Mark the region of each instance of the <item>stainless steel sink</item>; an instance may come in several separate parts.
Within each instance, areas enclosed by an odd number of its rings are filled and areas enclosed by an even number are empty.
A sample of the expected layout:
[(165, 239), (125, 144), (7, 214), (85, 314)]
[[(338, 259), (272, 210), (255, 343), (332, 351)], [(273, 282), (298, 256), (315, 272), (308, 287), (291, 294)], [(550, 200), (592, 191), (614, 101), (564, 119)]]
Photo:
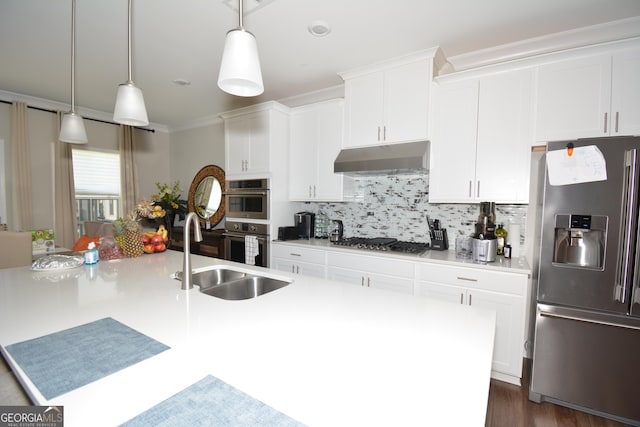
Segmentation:
[[(200, 292), (208, 295), (227, 300), (241, 300), (254, 298), (289, 285), (291, 281), (284, 280), (237, 270), (227, 267), (220, 267), (192, 273), (192, 283), (200, 287)], [(175, 279), (180, 280), (181, 275), (177, 274)]]
[(215, 268), (217, 269), (206, 270), (192, 274), (193, 284), (198, 285), (201, 289), (210, 287), (246, 277), (246, 273), (240, 271), (224, 268)]
[(281, 288), (288, 285), (290, 282), (285, 281), (262, 276), (250, 276), (207, 288), (201, 288), (200, 291), (205, 294), (228, 300), (241, 300), (254, 298)]

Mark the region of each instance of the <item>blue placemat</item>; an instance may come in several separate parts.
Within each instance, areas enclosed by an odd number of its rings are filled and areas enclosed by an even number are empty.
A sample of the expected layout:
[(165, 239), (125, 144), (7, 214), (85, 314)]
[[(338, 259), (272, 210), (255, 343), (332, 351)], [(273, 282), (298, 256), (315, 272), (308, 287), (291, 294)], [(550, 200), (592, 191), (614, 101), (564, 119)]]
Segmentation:
[(7, 346), (7, 350), (46, 399), (50, 399), (104, 377), (169, 349), (169, 347), (111, 318), (105, 318), (96, 321), (37, 338), (21, 342)]
[(304, 425), (215, 377), (209, 375), (201, 380), (121, 425), (127, 427), (170, 426), (237, 427), (242, 426), (299, 427)]

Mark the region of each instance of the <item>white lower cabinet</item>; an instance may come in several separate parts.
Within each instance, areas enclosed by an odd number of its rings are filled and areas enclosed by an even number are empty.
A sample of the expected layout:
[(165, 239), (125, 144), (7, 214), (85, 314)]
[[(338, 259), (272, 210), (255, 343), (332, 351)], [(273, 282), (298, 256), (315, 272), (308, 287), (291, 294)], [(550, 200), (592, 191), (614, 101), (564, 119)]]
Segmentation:
[(329, 279), (352, 284), (410, 294), (414, 294), (414, 262), (391, 259), (384, 259), (379, 257), (347, 254), (343, 252), (328, 251), (328, 269), (327, 274)]
[(318, 250), (302, 247), (299, 245), (271, 244), (271, 268), (290, 273), (311, 276), (321, 278), (326, 278), (326, 250)]
[(506, 273), (459, 267), (453, 267), (430, 264), (423, 264), (418, 267), (415, 294), (454, 303), (490, 309), (496, 311), (496, 329), (492, 369), (492, 376), (497, 379), (520, 385), (525, 339), (525, 324), (528, 282), (527, 274)]

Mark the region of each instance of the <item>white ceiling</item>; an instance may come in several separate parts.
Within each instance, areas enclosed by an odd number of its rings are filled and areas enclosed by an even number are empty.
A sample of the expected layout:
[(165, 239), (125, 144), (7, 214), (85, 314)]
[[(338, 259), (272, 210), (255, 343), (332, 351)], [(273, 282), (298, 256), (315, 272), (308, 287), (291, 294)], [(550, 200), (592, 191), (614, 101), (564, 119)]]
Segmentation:
[[(265, 93), (257, 98), (237, 98), (223, 92), (215, 85), (226, 32), (237, 26), (238, 15), (230, 6), (238, 7), (236, 0), (134, 0), (133, 5), (133, 80), (143, 90), (150, 121), (175, 129), (237, 107), (269, 100), (277, 100), (342, 84), (336, 73), (423, 49), (440, 46), (447, 57), (511, 42), (640, 15), (640, 0), (277, 0), (245, 0), (244, 26), (256, 36), (262, 65)], [(0, 90), (56, 101), (68, 104), (70, 99), (70, 44), (71, 0), (0, 0)], [(77, 0), (76, 57), (77, 106), (80, 114), (84, 108), (112, 113), (117, 86), (127, 79), (127, 0)], [(322, 38), (312, 37), (306, 27), (314, 20), (323, 20), (330, 24), (332, 33)], [(191, 85), (180, 86), (173, 83), (175, 79), (189, 80)]]

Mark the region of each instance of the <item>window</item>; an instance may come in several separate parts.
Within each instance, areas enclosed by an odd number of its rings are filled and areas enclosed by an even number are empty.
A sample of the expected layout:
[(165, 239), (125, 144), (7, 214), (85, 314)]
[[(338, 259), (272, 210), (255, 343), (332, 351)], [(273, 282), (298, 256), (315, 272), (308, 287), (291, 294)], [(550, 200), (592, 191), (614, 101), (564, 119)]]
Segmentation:
[(120, 154), (118, 152), (96, 151), (72, 148), (77, 218), (79, 234), (83, 234), (83, 222), (88, 221), (103, 221), (110, 222), (121, 216)]

